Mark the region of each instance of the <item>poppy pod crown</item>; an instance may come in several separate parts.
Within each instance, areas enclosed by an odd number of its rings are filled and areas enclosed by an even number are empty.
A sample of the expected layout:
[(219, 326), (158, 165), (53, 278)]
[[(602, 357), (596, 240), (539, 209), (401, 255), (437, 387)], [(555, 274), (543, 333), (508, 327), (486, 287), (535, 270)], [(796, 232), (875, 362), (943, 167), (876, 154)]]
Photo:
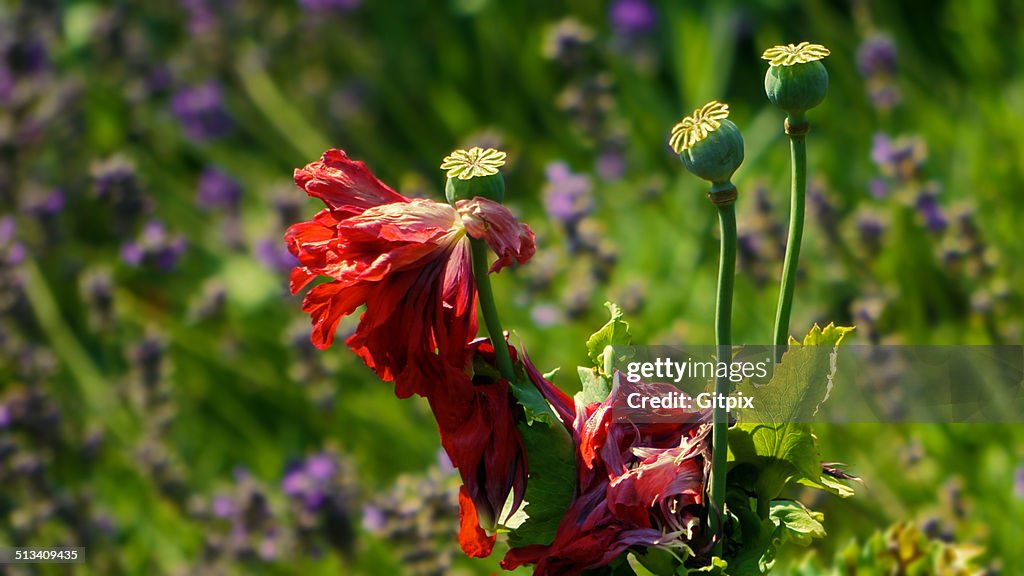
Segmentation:
[(507, 153), (491, 148), (484, 149), (478, 147), (456, 150), (443, 159), (440, 169), (447, 171), (446, 198), (451, 205), (460, 200), (469, 200), (475, 197), (480, 197), (500, 203), (503, 201), (505, 188), (504, 178), (498, 169), (505, 164)]
[(829, 80), (828, 73), (821, 60), (831, 53), (824, 46), (802, 42), (796, 45), (776, 46), (765, 51), (762, 58), (771, 63), (765, 77), (765, 90), (769, 100), (794, 117), (798, 117), (821, 103), (827, 94)]

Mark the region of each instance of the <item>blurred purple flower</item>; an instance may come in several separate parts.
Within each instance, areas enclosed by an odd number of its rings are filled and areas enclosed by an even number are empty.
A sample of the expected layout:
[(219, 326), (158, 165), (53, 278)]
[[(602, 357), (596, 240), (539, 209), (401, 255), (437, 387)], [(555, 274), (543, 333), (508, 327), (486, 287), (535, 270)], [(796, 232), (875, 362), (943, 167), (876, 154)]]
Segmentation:
[(1024, 463), (1017, 468), (1015, 473), (1014, 484), (1014, 496), (1020, 500), (1024, 500)]
[(869, 190), (873, 198), (881, 200), (888, 196), (888, 186), (883, 178), (873, 178), (869, 183)]
[(894, 85), (886, 83), (887, 84), (875, 84), (869, 87), (869, 95), (872, 105), (879, 109), (886, 110), (893, 108), (901, 101), (901, 95), (899, 89)]
[(283, 492), (290, 497), (301, 501), (307, 510), (312, 511), (319, 509), (332, 491), (332, 486), (336, 476), (340, 470), (340, 465), (335, 456), (329, 453), (321, 453), (310, 456), (305, 460), (293, 465), (286, 471), (281, 484)]
[(857, 54), (857, 66), (861, 74), (866, 77), (871, 77), (881, 74), (894, 74), (897, 68), (896, 51), (895, 44), (891, 38), (883, 34), (877, 34), (864, 41), (859, 48)]
[(353, 10), (361, 4), (361, 0), (298, 0), (300, 7), (311, 12), (321, 12), (332, 11), (345, 12)]
[(207, 168), (202, 173), (199, 180), (196, 201), (198, 206), (204, 210), (224, 209), (229, 210), (236, 208), (241, 199), (242, 193), (241, 185), (224, 172), (215, 168)]
[(146, 262), (151, 263), (162, 271), (169, 271), (175, 267), (180, 257), (186, 249), (186, 242), (183, 236), (179, 235), (173, 236), (169, 235), (164, 224), (158, 220), (150, 220), (144, 227), (142, 232), (137, 240), (125, 243), (121, 250), (121, 259), (130, 266), (139, 266)]
[(47, 193), (38, 193), (29, 199), (25, 207), (25, 212), (40, 218), (49, 218), (57, 215), (62, 211), (66, 203), (64, 194), (62, 190), (58, 188), (54, 188)]
[(548, 327), (564, 323), (566, 319), (564, 314), (560, 307), (552, 304), (542, 304), (535, 305), (531, 310), (530, 314), (532, 322), (538, 327)]
[(191, 35), (196, 36), (202, 36), (215, 31), (218, 23), (216, 16), (209, 0), (182, 0), (181, 5), (188, 13), (188, 29)]
[(546, 168), (547, 183), (543, 191), (545, 206), (550, 216), (564, 225), (570, 225), (574, 224), (593, 211), (594, 201), (591, 191), (591, 179), (585, 175), (572, 173), (566, 163), (562, 162), (550, 163)]
[(645, 0), (615, 0), (609, 11), (609, 19), (613, 30), (617, 33), (627, 35), (639, 35), (647, 33), (653, 28), (657, 20), (657, 15), (652, 5)]
[(15, 235), (16, 231), (15, 219), (12, 216), (8, 215), (0, 218), (0, 264), (12, 267), (16, 266), (22, 262), (27, 254), (24, 245), (16, 241)]
[(144, 251), (140, 245), (134, 242), (128, 242), (121, 246), (120, 254), (122, 261), (132, 267), (136, 267), (141, 265), (145, 255)]
[(7, 45), (5, 53), (0, 54), (0, 59), (13, 75), (24, 76), (31, 76), (44, 71), (49, 68), (50, 60), (46, 45), (41, 38), (25, 37)]
[(213, 515), (219, 518), (229, 518), (234, 512), (234, 502), (229, 496), (223, 495), (218, 495), (213, 499), (212, 508)]
[(948, 220), (937, 200), (937, 191), (926, 189), (919, 194), (916, 201), (916, 206), (928, 230), (936, 233), (944, 231), (948, 225)]
[(904, 136), (894, 140), (882, 133), (876, 133), (873, 138), (871, 153), (871, 159), (879, 168), (884, 175), (895, 178), (902, 182), (908, 182), (919, 175), (927, 156), (925, 142), (918, 136)]
[(298, 265), (298, 259), (288, 250), (287, 246), (275, 238), (265, 238), (258, 241), (256, 245), (256, 256), (262, 263), (273, 270), (283, 273), (288, 273), (293, 267)]
[(363, 507), (362, 526), (368, 531), (372, 533), (378, 533), (383, 531), (387, 525), (387, 518), (381, 508), (377, 506), (368, 504)]
[(211, 81), (206, 83), (181, 89), (172, 98), (171, 107), (173, 112), (179, 121), (186, 136), (197, 142), (205, 142), (226, 136), (233, 127), (233, 122), (224, 105), (221, 86), (215, 82)]
[(626, 166), (626, 162), (625, 158), (621, 152), (617, 150), (606, 150), (599, 155), (595, 167), (597, 173), (600, 178), (604, 180), (617, 180), (621, 178), (625, 172)]

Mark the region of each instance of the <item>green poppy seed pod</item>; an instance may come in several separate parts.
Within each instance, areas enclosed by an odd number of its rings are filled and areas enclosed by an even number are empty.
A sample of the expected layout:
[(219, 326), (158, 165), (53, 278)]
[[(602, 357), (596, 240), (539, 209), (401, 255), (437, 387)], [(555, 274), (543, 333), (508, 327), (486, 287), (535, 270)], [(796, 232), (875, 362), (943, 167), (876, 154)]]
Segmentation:
[(727, 118), (729, 111), (728, 105), (711, 101), (674, 126), (668, 143), (680, 157), (687, 170), (699, 177), (712, 183), (712, 192), (733, 188), (730, 182), (732, 176), (744, 160), (744, 143), (738, 127)]
[(445, 193), (447, 201), (453, 205), (459, 200), (482, 197), (499, 203), (503, 202), (505, 186), (504, 177), (500, 172), (492, 175), (474, 177), (467, 180), (449, 177), (446, 182)]
[(744, 143), (738, 127), (728, 119), (721, 121), (720, 126), (705, 137), (680, 153), (680, 157), (685, 167), (693, 174), (712, 183), (724, 183), (729, 181), (744, 159)]
[(820, 45), (803, 42), (797, 45), (777, 46), (765, 51), (762, 58), (771, 62), (765, 77), (765, 90), (769, 100), (792, 116), (798, 118), (822, 102), (827, 94), (829, 77), (821, 59), (828, 55), (829, 51)]
[(459, 200), (482, 197), (499, 203), (503, 201), (505, 185), (503, 176), (498, 169), (505, 164), (506, 153), (498, 150), (475, 147), (466, 150), (456, 150), (445, 158), (440, 167), (448, 172), (445, 190), (447, 201), (453, 205)]

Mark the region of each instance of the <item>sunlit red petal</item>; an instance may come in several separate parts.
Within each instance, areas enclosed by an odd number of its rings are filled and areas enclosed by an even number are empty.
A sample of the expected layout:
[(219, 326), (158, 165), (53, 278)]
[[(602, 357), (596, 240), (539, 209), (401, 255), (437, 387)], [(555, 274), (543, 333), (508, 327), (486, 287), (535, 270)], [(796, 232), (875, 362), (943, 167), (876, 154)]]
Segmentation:
[(501, 204), (481, 197), (476, 197), (470, 200), (461, 200), (457, 202), (456, 207), (470, 236), (479, 239), (483, 239), (499, 258), (490, 268), (490, 272), (496, 272), (514, 262), (525, 263), (533, 256), (536, 250), (534, 233), (527, 225), (519, 223), (511, 212)]
[(320, 160), (311, 163), (302, 169), (295, 169), (294, 180), (297, 186), (303, 189), (311, 196), (320, 198), (341, 218), (362, 213), (366, 209), (383, 204), (409, 201), (407, 199), (379, 181), (362, 162), (350, 160), (344, 151), (332, 149), (325, 152)]
[(459, 493), (459, 511), (460, 527), (458, 536), (461, 547), (468, 556), (480, 558), (490, 556), (495, 542), (495, 536), (489, 536), (479, 525), (477, 521), (477, 512), (465, 486), (462, 486)]
[(339, 322), (342, 317), (352, 313), (366, 298), (367, 287), (363, 286), (347, 286), (335, 280), (315, 287), (307, 294), (303, 301), (303, 311), (309, 313), (313, 322), (312, 342), (317, 348), (324, 349), (331, 345)]

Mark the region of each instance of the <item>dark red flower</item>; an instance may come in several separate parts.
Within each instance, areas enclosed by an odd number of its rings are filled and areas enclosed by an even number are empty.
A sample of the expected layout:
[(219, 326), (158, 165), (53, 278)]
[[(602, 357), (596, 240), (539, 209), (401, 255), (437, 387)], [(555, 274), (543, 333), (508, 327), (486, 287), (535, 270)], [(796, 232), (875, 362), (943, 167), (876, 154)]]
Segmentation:
[(468, 495), (474, 504), (474, 508), (482, 525), (493, 530), (510, 492), (514, 492), (516, 500), (512, 509), (518, 509), (525, 489), (527, 474), (525, 452), (516, 425), (520, 410), (510, 393), (508, 380), (497, 375), (493, 348), (488, 339), (478, 339), (470, 344), (471, 365), (488, 367), (485, 373), (462, 373), (449, 375), (448, 385), (436, 389), (427, 397), (437, 422), (442, 444), (452, 462), (459, 470)]
[(309, 194), (322, 200), (327, 206), (310, 221), (292, 225), (284, 238), (300, 264), (291, 273), (291, 291), (297, 293), (319, 275), (331, 280), (316, 286), (305, 296), (302, 309), (310, 314), (313, 322), (312, 342), (321, 349), (330, 346), (340, 319), (363, 305), (367, 306), (356, 331), (346, 342), (384, 381), (395, 381), (397, 396), (424, 395), (443, 378), (449, 366), (461, 370), (466, 363), (466, 346), (477, 334), (475, 294), (468, 237), (483, 238), (499, 257), (492, 272), (513, 261), (526, 262), (535, 250), (532, 232), (500, 204), (481, 198), (460, 201), (455, 207), (436, 201), (406, 198), (379, 181), (362, 162), (350, 160), (342, 150), (327, 150), (321, 159), (295, 171), (295, 183)]
[[(705, 485), (709, 425), (705, 424), (672, 422), (636, 423), (613, 418), (613, 406), (624, 378), (617, 377), (611, 394), (605, 402), (576, 407), (573, 436), (577, 451), (578, 482), (575, 496), (550, 545), (536, 545), (510, 549), (502, 562), (502, 567), (509, 570), (525, 564), (535, 564), (534, 575), (573, 576), (608, 564), (631, 546), (682, 548), (687, 546), (698, 526)], [(674, 387), (666, 386), (662, 392), (679, 392)]]

